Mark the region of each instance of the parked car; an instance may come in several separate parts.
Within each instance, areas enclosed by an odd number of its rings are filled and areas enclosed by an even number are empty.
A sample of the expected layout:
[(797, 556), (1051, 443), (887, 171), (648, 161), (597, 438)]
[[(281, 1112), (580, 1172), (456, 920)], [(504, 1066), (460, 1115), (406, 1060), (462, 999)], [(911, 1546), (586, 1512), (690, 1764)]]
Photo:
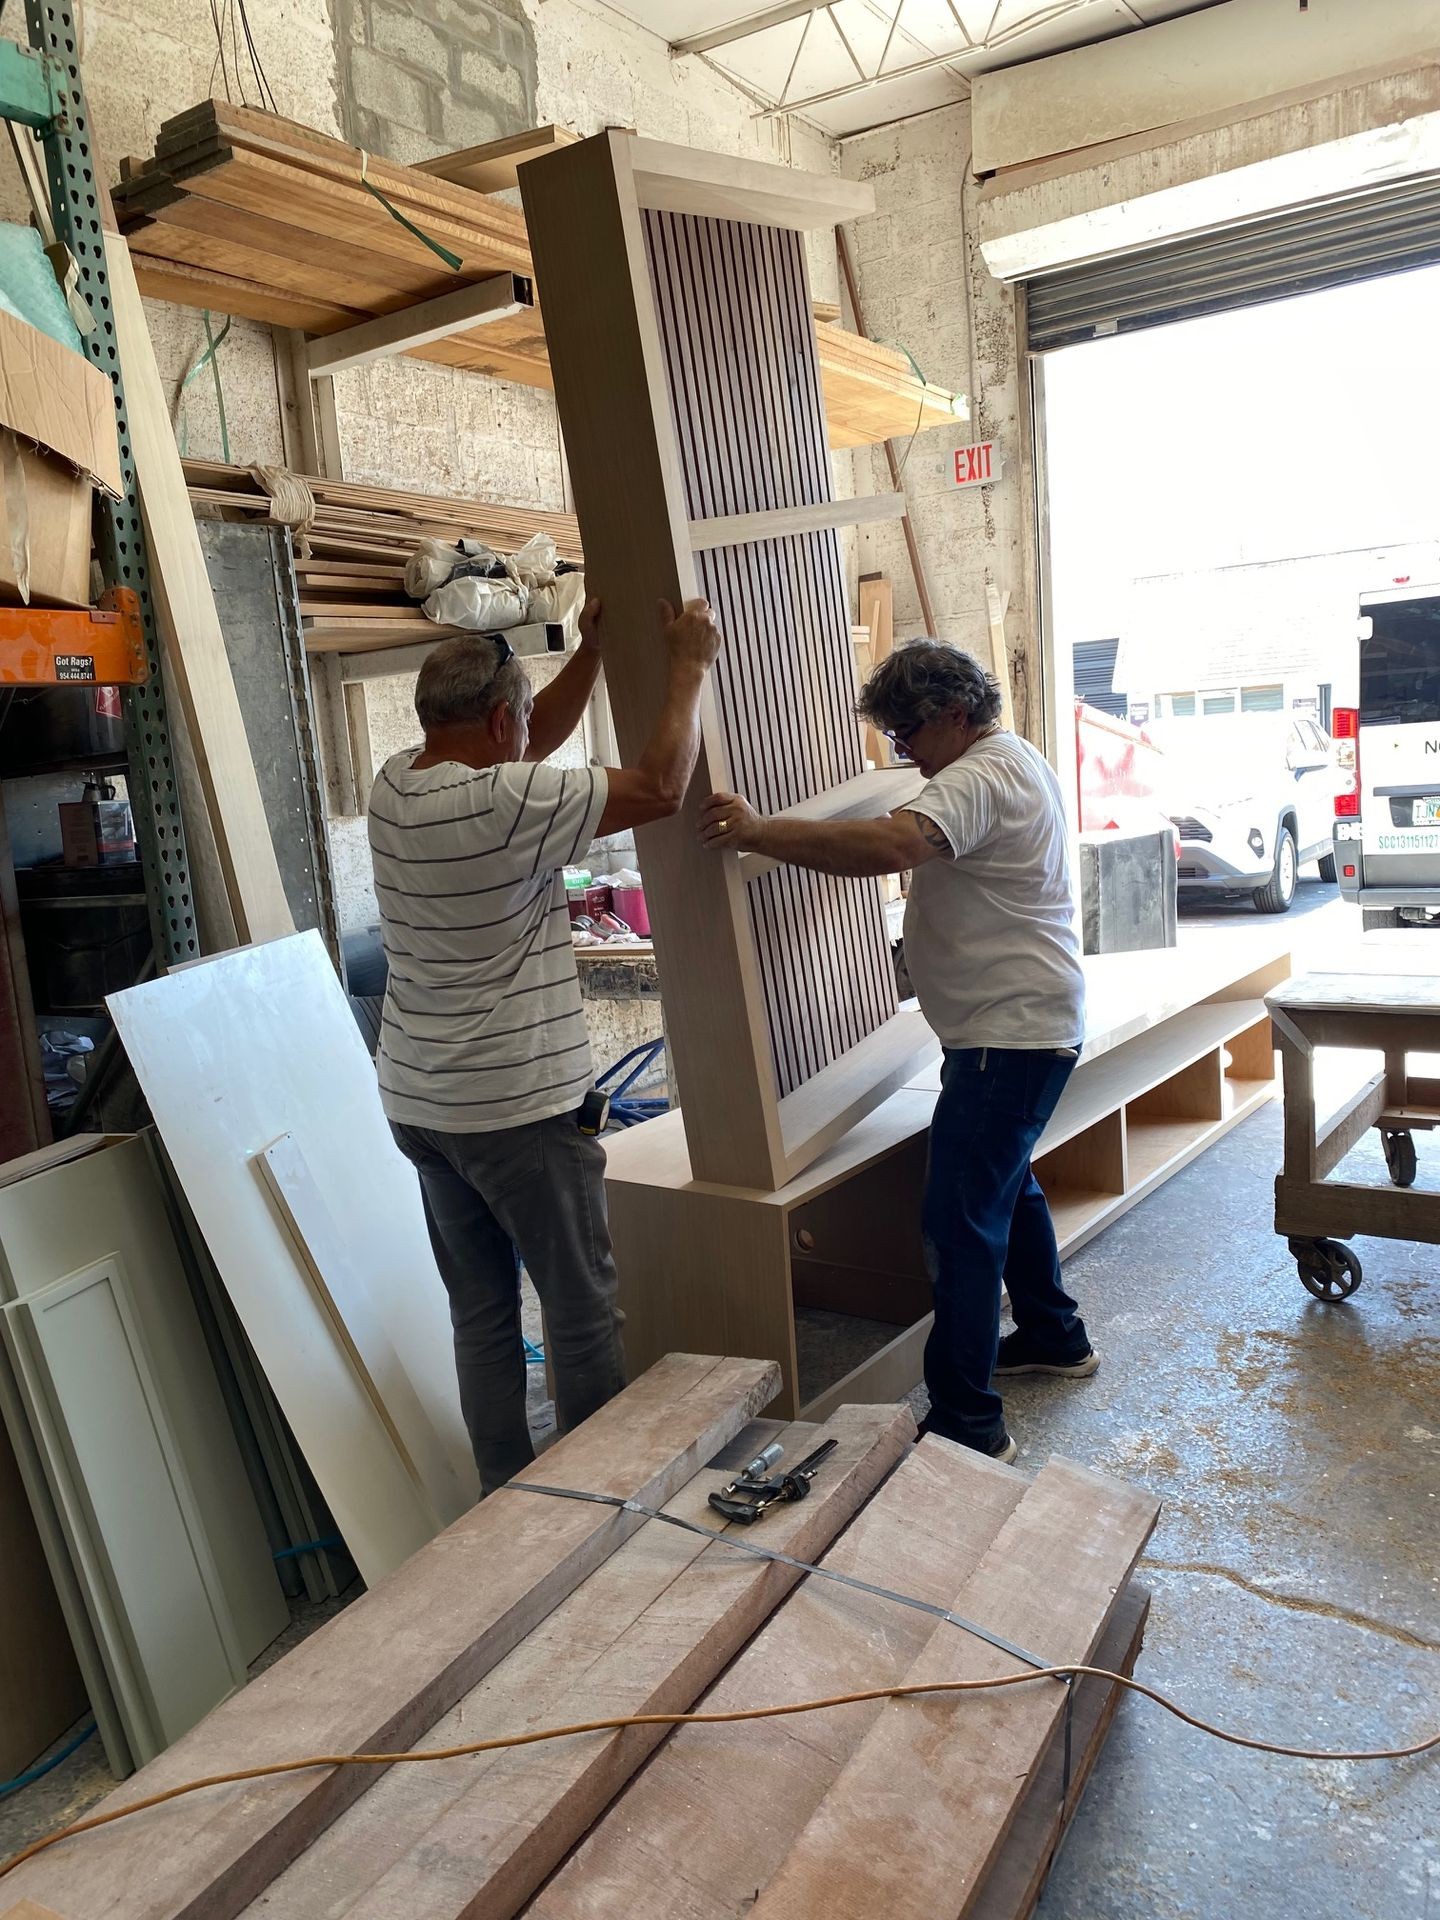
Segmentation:
[(1178, 878), (1182, 891), (1194, 890), (1233, 896), (1249, 893), (1258, 912), (1287, 912), (1294, 898), (1301, 865), (1317, 860), (1323, 880), (1336, 879), (1333, 840), (1335, 797), (1342, 782), (1330, 735), (1307, 715), (1255, 714), (1154, 722), (1146, 731), (1164, 753), (1169, 769), (1165, 806), (1180, 836)]
[(1342, 896), (1362, 906), (1365, 928), (1440, 922), (1440, 586), (1428, 585), (1365, 595), (1361, 601), (1358, 708), (1338, 710), (1334, 716), (1343, 781), (1335, 806), (1334, 838)]

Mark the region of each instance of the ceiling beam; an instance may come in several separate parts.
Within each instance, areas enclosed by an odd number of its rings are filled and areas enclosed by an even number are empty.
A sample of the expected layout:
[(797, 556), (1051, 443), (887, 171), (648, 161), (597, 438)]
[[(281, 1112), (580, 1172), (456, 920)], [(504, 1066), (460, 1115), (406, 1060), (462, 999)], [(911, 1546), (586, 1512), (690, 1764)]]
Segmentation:
[(827, 5), (827, 0), (781, 0), (781, 3), (749, 16), (738, 18), (727, 24), (671, 43), (672, 54), (698, 54), (707, 52), (821, 10)]

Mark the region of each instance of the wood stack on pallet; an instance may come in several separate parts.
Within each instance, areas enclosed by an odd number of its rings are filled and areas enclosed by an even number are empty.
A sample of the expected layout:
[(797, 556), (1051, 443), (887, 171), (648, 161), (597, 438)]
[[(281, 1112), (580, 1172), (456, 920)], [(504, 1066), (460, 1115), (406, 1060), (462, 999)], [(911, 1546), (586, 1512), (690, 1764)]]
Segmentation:
[[(324, 336), (506, 272), (528, 281), (532, 270), (524, 218), (517, 209), (429, 171), (397, 165), (275, 115), (211, 99), (163, 123), (153, 157), (127, 159), (114, 195), (117, 218), (131, 248), (143, 294)], [(832, 444), (847, 447), (902, 436), (953, 417), (952, 395), (919, 379), (905, 355), (825, 322), (817, 330)], [(552, 384), (538, 306), (520, 312), (414, 348), (414, 356), (540, 387)], [(386, 207), (385, 201), (430, 240), (461, 260), (455, 270)]]
[(453, 630), (432, 623), (404, 590), (404, 564), (420, 539), (476, 539), (505, 554), (516, 550), (539, 532), (554, 538), (560, 559), (579, 564), (582, 558), (577, 524), (571, 515), (301, 476), (314, 510), (297, 525), (288, 486), (279, 500), (268, 489), (263, 471), (198, 459), (184, 462), (190, 498), (196, 514), (291, 519), (307, 650), (355, 653), (436, 639)]
[[(766, 1363), (670, 1355), (503, 1492), (485, 1501), (113, 1794), (106, 1810), (207, 1774), (308, 1754), (438, 1747), (613, 1716), (743, 1708), (888, 1685), (984, 1678), (1025, 1664), (941, 1612), (951, 1611), (1052, 1662), (1088, 1662), (1128, 1673), (1138, 1651), (1148, 1599), (1129, 1577), (1158, 1514), (1151, 1496), (1056, 1460), (1033, 1480), (932, 1437), (912, 1447), (913, 1423), (904, 1407), (844, 1407), (824, 1425), (780, 1430), (792, 1459), (826, 1435), (838, 1443), (805, 1502), (776, 1508), (741, 1538), (917, 1599), (922, 1608), (766, 1561), (613, 1505), (524, 1492), (525, 1481), (634, 1501), (709, 1528), (707, 1497), (734, 1469), (712, 1463), (727, 1441), (754, 1447), (752, 1419), (777, 1388), (778, 1371)], [(733, 1920), (733, 1916), (1028, 1915), (1117, 1704), (1114, 1682), (1036, 1680), (990, 1692), (859, 1703), (815, 1714), (678, 1729), (633, 1726), (417, 1765), (320, 1767), (205, 1791), (68, 1842), (24, 1865), (3, 1886), (74, 1920), (154, 1920), (175, 1915), (456, 1919), (462, 1915)]]

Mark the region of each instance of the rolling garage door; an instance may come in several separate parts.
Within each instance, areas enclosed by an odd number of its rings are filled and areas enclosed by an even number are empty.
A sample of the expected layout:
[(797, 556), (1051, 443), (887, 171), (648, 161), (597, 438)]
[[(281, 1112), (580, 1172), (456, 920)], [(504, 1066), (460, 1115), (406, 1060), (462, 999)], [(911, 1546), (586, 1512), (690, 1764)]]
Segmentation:
[(1440, 262), (1440, 175), (1428, 177), (1294, 210), (1232, 227), (1028, 279), (1028, 347), (1041, 351)]

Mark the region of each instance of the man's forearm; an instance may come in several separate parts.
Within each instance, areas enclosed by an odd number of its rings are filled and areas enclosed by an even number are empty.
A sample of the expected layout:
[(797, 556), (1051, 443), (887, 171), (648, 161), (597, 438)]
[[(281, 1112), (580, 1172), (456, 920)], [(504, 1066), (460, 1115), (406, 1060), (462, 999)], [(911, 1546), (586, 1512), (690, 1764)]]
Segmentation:
[(598, 681), (602, 664), (599, 649), (582, 644), (549, 685), (536, 695), (532, 708), (527, 759), (544, 760), (565, 742), (578, 726)]
[(674, 795), (678, 803), (688, 787), (698, 755), (700, 739), (699, 704), (705, 678), (705, 668), (687, 663), (678, 663), (671, 666), (665, 701), (637, 767), (658, 792)]
[(861, 877), (883, 875), (902, 870), (905, 865), (891, 818), (866, 821), (835, 821), (791, 820), (773, 816), (760, 819), (747, 850), (790, 864), (825, 873)]

